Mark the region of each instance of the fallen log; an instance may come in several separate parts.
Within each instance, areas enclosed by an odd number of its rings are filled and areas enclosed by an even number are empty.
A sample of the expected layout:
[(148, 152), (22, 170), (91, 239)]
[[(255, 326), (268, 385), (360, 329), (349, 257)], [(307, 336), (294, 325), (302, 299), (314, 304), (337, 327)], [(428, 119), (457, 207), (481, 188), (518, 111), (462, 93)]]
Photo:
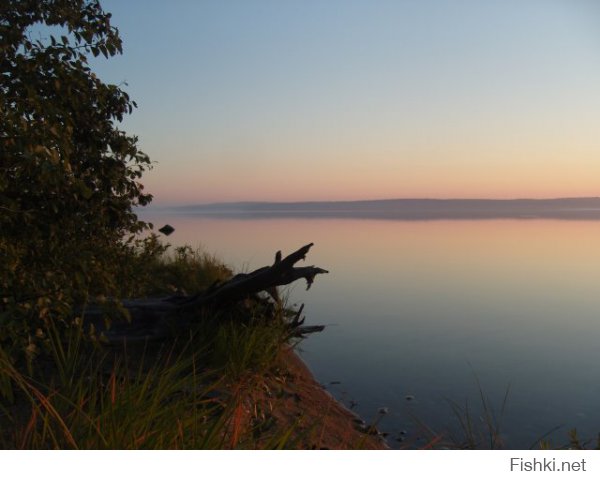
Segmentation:
[[(128, 299), (116, 303), (112, 309), (107, 309), (106, 305), (97, 305), (89, 306), (80, 312), (85, 328), (100, 336), (109, 343), (131, 342), (161, 340), (172, 335), (202, 318), (202, 313), (208, 310), (213, 311), (226, 308), (248, 299), (263, 303), (279, 303), (278, 287), (286, 285), (300, 279), (306, 279), (308, 291), (317, 275), (329, 272), (316, 266), (295, 267), (296, 263), (305, 258), (313, 243), (304, 246), (282, 259), (281, 250), (276, 253), (274, 263), (251, 272), (238, 274), (226, 281), (213, 284), (206, 290), (193, 295), (178, 295), (162, 298)], [(324, 326), (305, 326), (301, 315), (303, 305), (289, 322), (290, 337), (302, 337), (307, 334), (322, 331)], [(259, 295), (263, 292), (268, 293), (272, 300)]]

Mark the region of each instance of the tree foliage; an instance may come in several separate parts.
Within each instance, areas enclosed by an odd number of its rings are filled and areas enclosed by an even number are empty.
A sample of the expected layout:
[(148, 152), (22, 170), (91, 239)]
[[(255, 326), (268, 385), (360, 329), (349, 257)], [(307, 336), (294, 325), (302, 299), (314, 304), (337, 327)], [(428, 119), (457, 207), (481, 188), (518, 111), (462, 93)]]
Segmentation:
[(133, 236), (148, 226), (137, 219), (132, 207), (146, 204), (151, 200), (139, 180), (150, 164), (148, 157), (137, 148), (137, 137), (128, 135), (117, 126), (136, 105), (119, 86), (103, 83), (90, 69), (88, 57), (101, 55), (108, 58), (122, 52), (122, 43), (117, 29), (111, 25), (111, 16), (94, 0), (1, 0), (0, 8), (0, 334), (5, 338), (37, 331), (40, 336), (51, 321), (64, 320), (69, 309), (75, 302), (84, 302), (90, 293), (112, 294), (118, 287), (120, 266), (134, 247)]

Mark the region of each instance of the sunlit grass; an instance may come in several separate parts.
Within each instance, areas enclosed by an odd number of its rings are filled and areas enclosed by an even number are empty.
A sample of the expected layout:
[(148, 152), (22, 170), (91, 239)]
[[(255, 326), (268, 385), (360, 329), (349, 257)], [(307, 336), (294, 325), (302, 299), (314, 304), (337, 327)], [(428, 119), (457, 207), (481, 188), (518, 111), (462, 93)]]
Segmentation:
[[(183, 345), (173, 344), (169, 350), (133, 352), (106, 352), (81, 348), (76, 355), (62, 358), (42, 367), (45, 372), (30, 376), (20, 371), (4, 356), (0, 359), (0, 376), (3, 380), (0, 423), (1, 431), (0, 445), (4, 448), (59, 448), (114, 449), (151, 448), (167, 449), (184, 448), (254, 448), (261, 439), (240, 423), (245, 418), (240, 413), (250, 392), (275, 361), (274, 351), (262, 354), (256, 343), (256, 334), (248, 335), (242, 326), (239, 333), (233, 325), (221, 332), (219, 342), (227, 342), (227, 334), (234, 340), (233, 346), (254, 354), (222, 357), (214, 364), (209, 363), (211, 356), (204, 343), (193, 337)], [(271, 429), (269, 437), (273, 446), (286, 446), (293, 433), (288, 427), (279, 435)], [(253, 429), (260, 429), (259, 422), (254, 421)]]

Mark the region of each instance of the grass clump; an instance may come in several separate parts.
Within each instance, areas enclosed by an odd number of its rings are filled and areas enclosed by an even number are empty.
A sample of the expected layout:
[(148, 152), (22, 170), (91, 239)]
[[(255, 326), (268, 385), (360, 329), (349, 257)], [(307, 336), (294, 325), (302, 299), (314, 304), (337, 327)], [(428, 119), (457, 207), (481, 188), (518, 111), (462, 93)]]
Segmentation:
[(232, 271), (223, 263), (214, 256), (200, 249), (194, 249), (188, 245), (171, 249), (170, 245), (161, 243), (153, 233), (141, 242), (137, 252), (123, 268), (120, 274), (121, 291), (118, 293), (123, 297), (142, 297), (176, 293), (195, 292), (202, 291), (215, 282), (225, 280), (231, 277)]

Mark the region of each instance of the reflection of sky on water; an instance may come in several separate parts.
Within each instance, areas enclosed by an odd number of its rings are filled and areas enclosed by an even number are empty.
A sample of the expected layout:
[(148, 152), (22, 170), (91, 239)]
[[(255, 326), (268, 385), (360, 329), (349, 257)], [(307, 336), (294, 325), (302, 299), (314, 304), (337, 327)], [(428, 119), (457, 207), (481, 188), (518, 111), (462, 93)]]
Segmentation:
[[(467, 396), (474, 413), (480, 410), (475, 375), (498, 410), (508, 384), (512, 386), (503, 429), (515, 448), (528, 447), (536, 438), (559, 424), (566, 427), (553, 435), (559, 441), (567, 441), (566, 429), (576, 427), (583, 437), (594, 437), (600, 426), (599, 400), (600, 302), (596, 287), (600, 284), (600, 222), (541, 220), (526, 221), (510, 220), (413, 222), (370, 220), (292, 219), (222, 219), (187, 216), (151, 217), (157, 225), (167, 221), (177, 229), (169, 239), (170, 243), (200, 245), (231, 263), (234, 268), (248, 270), (272, 263), (275, 250), (283, 249), (284, 255), (306, 243), (316, 243), (306, 261), (330, 270), (330, 275), (320, 276), (308, 293), (299, 283), (287, 291), (294, 301), (306, 301), (307, 323), (329, 325), (323, 333), (312, 336), (302, 344), (302, 354), (320, 382), (341, 381), (329, 389), (344, 400), (358, 402), (357, 412), (369, 420), (382, 405), (391, 409), (381, 425), (392, 433), (414, 429), (407, 412), (411, 411), (435, 430), (456, 425), (445, 398), (463, 403)], [(414, 395), (415, 399), (407, 402), (406, 395)]]

